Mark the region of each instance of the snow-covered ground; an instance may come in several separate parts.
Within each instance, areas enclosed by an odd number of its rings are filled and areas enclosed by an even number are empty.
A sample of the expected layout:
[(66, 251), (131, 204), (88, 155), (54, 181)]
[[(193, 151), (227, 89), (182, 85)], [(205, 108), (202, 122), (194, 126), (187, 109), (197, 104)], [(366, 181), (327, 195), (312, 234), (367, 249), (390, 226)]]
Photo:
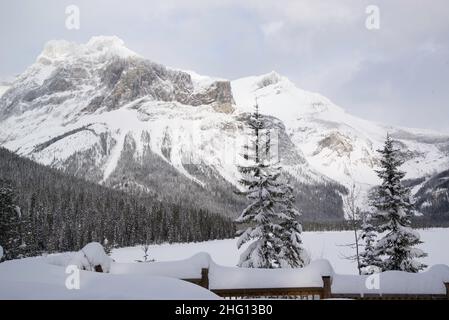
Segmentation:
[[(0, 264), (0, 299), (153, 299), (217, 299), (218, 297), (212, 292), (194, 284), (180, 280), (175, 276), (163, 273), (158, 270), (151, 270), (144, 275), (137, 269), (145, 265), (140, 263), (126, 264), (114, 263), (105, 253), (101, 245), (97, 243), (90, 243), (78, 252), (56, 254), (42, 257), (36, 257), (7, 261)], [(190, 261), (174, 263), (173, 269), (181, 270), (188, 266), (200, 273), (201, 268)], [(95, 265), (100, 265), (105, 273), (93, 272)], [(167, 268), (164, 264), (150, 264), (159, 269)], [(198, 277), (197, 274), (186, 274), (190, 277)]]
[[(321, 259), (328, 259), (336, 273), (343, 274), (357, 274), (356, 263), (344, 258), (354, 255), (354, 249), (345, 245), (354, 242), (353, 232), (349, 231), (333, 231), (331, 232), (303, 232), (303, 239), (304, 247), (310, 252), (312, 260)], [(239, 258), (239, 252), (236, 247), (236, 239), (228, 239), (194, 243), (170, 244), (152, 245), (149, 250), (150, 258), (159, 261), (169, 261), (182, 259), (186, 259), (199, 252), (206, 252), (210, 254), (214, 262), (223, 266), (235, 266)], [(449, 244), (449, 228), (434, 228), (428, 229), (418, 230), (424, 243), (420, 247), (429, 255), (421, 261), (430, 266), (440, 264), (444, 264), (449, 265), (449, 251), (446, 246)], [(113, 250), (112, 254), (112, 258), (118, 262), (132, 262), (143, 259), (143, 252), (140, 246), (135, 247), (121, 248)]]
[[(353, 254), (352, 248), (344, 246), (352, 241), (351, 231), (335, 232), (307, 232), (303, 233), (304, 245), (311, 254), (313, 260), (311, 264), (301, 269), (248, 269), (235, 267), (239, 254), (236, 248), (236, 239), (220, 240), (195, 243), (153, 245), (150, 249), (150, 259), (155, 258), (158, 262), (140, 263), (134, 261), (142, 259), (143, 252), (140, 246), (116, 249), (112, 253), (113, 262), (105, 253), (100, 244), (92, 242), (78, 252), (71, 252), (9, 261), (0, 263), (0, 299), (218, 299), (217, 295), (199, 286), (179, 279), (200, 279), (202, 268), (209, 268), (209, 289), (234, 288), (280, 287), (322, 287), (322, 276), (327, 275), (333, 278), (332, 291), (336, 293), (347, 294), (387, 293), (396, 294), (439, 294), (444, 295), (446, 291), (444, 283), (449, 281), (449, 253), (446, 246), (449, 241), (449, 229), (435, 228), (420, 231), (424, 243), (420, 246), (429, 254), (423, 261), (430, 266), (426, 271), (416, 274), (394, 271), (385, 272), (380, 275), (378, 288), (370, 288), (366, 286), (367, 277), (356, 275), (355, 263), (344, 258)], [(74, 270), (71, 269), (74, 265), (83, 270), (74, 269), (79, 273), (79, 282), (73, 281)], [(92, 272), (98, 264), (106, 273)], [(72, 289), (78, 285), (78, 289)]]

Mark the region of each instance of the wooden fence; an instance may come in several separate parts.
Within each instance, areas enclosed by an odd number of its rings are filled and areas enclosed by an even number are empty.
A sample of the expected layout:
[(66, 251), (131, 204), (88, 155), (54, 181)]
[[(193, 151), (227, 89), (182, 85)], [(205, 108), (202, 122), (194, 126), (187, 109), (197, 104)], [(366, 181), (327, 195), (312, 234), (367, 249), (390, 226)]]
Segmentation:
[(201, 278), (195, 279), (182, 279), (198, 285), (210, 290), (219, 296), (229, 299), (244, 298), (286, 298), (308, 300), (315, 300), (335, 298), (349, 299), (390, 300), (449, 300), (449, 283), (444, 283), (446, 290), (446, 294), (365, 294), (343, 293), (332, 293), (332, 280), (330, 276), (323, 276), (323, 287), (296, 287), (274, 288), (240, 288), (218, 289), (209, 289), (209, 271), (206, 267), (201, 270)]

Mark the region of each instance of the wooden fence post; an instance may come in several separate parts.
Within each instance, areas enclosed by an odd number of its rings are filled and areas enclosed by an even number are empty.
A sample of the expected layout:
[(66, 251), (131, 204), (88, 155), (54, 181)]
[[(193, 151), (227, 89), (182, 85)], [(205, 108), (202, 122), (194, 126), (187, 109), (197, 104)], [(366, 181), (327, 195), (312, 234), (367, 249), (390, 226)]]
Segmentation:
[(331, 288), (331, 277), (329, 276), (322, 276), (323, 284), (323, 295), (322, 299), (328, 299), (332, 297)]
[(446, 297), (449, 301), (449, 282), (445, 282), (444, 284), (446, 289)]
[(209, 285), (208, 268), (202, 268), (201, 271), (201, 280), (200, 285), (205, 288), (208, 289), (209, 289)]

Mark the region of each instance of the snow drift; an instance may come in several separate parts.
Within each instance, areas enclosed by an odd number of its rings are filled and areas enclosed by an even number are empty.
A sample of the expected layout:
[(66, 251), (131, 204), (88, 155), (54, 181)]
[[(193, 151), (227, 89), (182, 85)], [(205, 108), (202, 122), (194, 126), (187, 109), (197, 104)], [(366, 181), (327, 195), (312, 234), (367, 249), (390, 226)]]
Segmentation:
[(125, 274), (101, 273), (86, 271), (80, 271), (80, 288), (69, 290), (65, 284), (68, 277), (65, 266), (70, 262), (67, 255), (72, 257), (77, 254), (71, 254), (55, 255), (47, 257), (29, 258), (0, 263), (0, 299), (77, 299), (167, 299), (171, 300), (210, 299), (217, 299), (218, 297), (208, 290), (193, 284), (173, 278), (150, 275), (142, 275), (130, 273)]
[(111, 263), (112, 259), (106, 254), (103, 247), (100, 243), (96, 242), (92, 242), (83, 247), (81, 250), (76, 253), (69, 263), (69, 265), (73, 265), (77, 266), (80, 270), (93, 271), (97, 271), (98, 267), (100, 267), (99, 271), (107, 273), (110, 271)]

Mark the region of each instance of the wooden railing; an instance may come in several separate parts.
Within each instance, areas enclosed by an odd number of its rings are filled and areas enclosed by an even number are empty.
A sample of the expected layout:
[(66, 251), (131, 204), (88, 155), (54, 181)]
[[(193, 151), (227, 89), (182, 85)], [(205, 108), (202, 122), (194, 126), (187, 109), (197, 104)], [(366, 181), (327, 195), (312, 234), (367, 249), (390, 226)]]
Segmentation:
[(449, 300), (449, 283), (444, 283), (446, 290), (446, 294), (370, 294), (336, 293), (332, 293), (331, 288), (331, 276), (323, 276), (323, 287), (293, 287), (271, 288), (240, 288), (218, 289), (209, 289), (209, 271), (206, 267), (201, 270), (201, 278), (191, 279), (182, 279), (198, 285), (210, 290), (219, 296), (229, 299), (238, 298), (283, 298), (302, 299), (313, 300), (335, 298), (360, 299), (381, 300)]
[(323, 288), (319, 287), (300, 287), (292, 287), (290, 288), (252, 288), (230, 289), (212, 289), (211, 291), (220, 296), (228, 299), (239, 298), (286, 298), (306, 300), (318, 300), (323, 298)]
[(198, 285), (204, 288), (209, 289), (209, 272), (208, 268), (202, 268), (201, 271), (201, 278), (197, 278), (183, 279), (182, 280), (190, 282)]
[(209, 271), (206, 267), (201, 270), (201, 278), (195, 279), (184, 279), (184, 280), (201, 286), (212, 291), (213, 292), (222, 297), (230, 299), (237, 298), (262, 298), (277, 297), (301, 299), (311, 300), (315, 300), (329, 298), (331, 297), (331, 280), (329, 276), (323, 277), (323, 287), (300, 287), (266, 288), (240, 288), (218, 289), (209, 289)]

